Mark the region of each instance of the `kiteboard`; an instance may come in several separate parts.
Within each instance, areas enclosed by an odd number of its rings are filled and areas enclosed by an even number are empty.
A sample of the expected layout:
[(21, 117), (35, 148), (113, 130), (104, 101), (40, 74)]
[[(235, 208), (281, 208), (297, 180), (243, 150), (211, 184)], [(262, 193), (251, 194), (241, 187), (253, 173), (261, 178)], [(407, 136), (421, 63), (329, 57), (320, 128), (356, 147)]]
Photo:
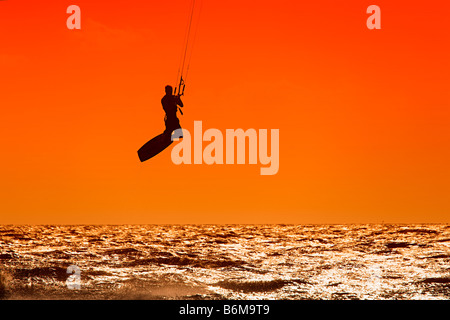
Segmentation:
[(143, 162), (155, 156), (168, 147), (172, 142), (171, 137), (166, 134), (163, 133), (155, 137), (143, 145), (138, 151), (138, 155), (141, 162)]

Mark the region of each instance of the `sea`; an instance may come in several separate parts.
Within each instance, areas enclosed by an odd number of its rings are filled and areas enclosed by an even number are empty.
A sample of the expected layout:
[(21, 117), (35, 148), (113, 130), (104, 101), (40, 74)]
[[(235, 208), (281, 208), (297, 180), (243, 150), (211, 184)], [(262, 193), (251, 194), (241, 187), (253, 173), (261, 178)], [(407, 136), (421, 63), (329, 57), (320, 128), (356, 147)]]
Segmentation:
[(4, 225), (0, 226), (0, 299), (27, 300), (61, 299), (118, 300), (298, 300), (442, 300), (450, 298), (450, 224), (416, 224), (412, 225), (380, 224), (356, 224), (352, 225)]

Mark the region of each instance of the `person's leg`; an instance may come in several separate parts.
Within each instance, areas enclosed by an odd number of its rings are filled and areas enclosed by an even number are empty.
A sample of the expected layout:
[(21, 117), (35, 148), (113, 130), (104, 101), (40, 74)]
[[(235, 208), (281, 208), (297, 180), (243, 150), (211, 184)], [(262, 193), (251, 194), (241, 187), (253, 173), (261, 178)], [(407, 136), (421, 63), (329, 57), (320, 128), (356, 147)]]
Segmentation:
[[(165, 121), (165, 124), (166, 128), (163, 134), (169, 139), (171, 139), (172, 134), (174, 130), (178, 129), (182, 129), (181, 128), (178, 117), (173, 119), (169, 119)], [(182, 137), (183, 136), (179, 137), (182, 138)]]

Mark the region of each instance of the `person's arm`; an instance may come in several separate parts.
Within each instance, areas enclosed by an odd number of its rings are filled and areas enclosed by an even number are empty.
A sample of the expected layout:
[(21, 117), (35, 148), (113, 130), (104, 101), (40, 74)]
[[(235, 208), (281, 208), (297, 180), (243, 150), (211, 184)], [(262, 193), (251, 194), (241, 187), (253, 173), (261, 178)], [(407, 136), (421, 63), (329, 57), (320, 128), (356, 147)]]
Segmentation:
[(182, 100), (181, 102), (181, 97), (179, 96), (177, 96), (177, 104), (181, 107), (183, 107), (184, 106)]

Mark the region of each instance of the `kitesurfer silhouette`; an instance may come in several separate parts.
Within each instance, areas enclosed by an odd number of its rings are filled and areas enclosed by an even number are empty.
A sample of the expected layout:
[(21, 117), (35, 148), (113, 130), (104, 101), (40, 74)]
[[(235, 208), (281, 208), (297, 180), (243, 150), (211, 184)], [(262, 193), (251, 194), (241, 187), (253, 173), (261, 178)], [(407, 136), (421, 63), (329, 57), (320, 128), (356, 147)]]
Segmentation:
[(181, 128), (179, 120), (177, 114), (178, 108), (182, 114), (182, 110), (177, 106), (184, 107), (183, 103), (181, 100), (180, 95), (173, 95), (173, 90), (172, 86), (168, 85), (165, 87), (165, 91), (166, 95), (161, 99), (162, 106), (166, 114), (165, 117), (165, 126), (166, 128), (163, 134), (170, 138), (173, 131)]
[[(178, 109), (182, 113), (180, 107), (184, 106), (179, 94), (177, 95), (173, 95), (173, 90), (172, 86), (168, 85), (165, 88), (165, 96), (161, 100), (162, 107), (165, 112), (165, 131), (161, 134), (155, 137), (142, 146), (138, 151), (138, 155), (141, 162), (148, 160), (158, 154), (172, 144), (172, 133), (177, 129), (181, 129), (180, 123), (177, 114)], [(177, 134), (177, 138), (182, 138), (182, 134)]]
[[(185, 80), (189, 71), (193, 48), (198, 27), (202, 1), (200, 1), (200, 9), (199, 11), (195, 0), (190, 0), (192, 1), (186, 33), (185, 42), (183, 46), (183, 52), (179, 67), (178, 72), (175, 90), (169, 84), (165, 88), (166, 95), (161, 100), (162, 105), (165, 112), (165, 129), (163, 133), (155, 137), (143, 145), (138, 151), (138, 155), (141, 162), (143, 162), (153, 157), (172, 144), (172, 138), (182, 138), (182, 130), (178, 130), (175, 137), (173, 134), (174, 131), (181, 128), (180, 122), (177, 116), (177, 111), (180, 111), (181, 115), (183, 115), (181, 108), (184, 107), (180, 97), (184, 95), (185, 84)], [(193, 36), (191, 36), (191, 28), (194, 20), (197, 21)], [(197, 18), (193, 18), (195, 14)]]

